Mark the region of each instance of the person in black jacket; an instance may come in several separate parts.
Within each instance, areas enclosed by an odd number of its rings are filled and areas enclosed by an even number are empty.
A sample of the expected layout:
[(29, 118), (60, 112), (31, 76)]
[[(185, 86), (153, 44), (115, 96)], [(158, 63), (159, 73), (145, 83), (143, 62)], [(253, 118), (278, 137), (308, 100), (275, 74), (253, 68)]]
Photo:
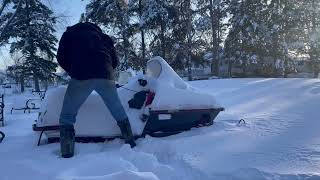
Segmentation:
[(134, 139), (129, 121), (126, 113), (122, 105), (118, 96), (116, 86), (114, 80), (114, 70), (119, 63), (116, 54), (113, 41), (108, 35), (104, 34), (98, 26), (92, 23), (87, 22), (85, 23), (79, 23), (66, 29), (60, 40), (57, 55), (58, 64), (68, 73), (71, 78), (66, 92), (60, 117), (60, 135), (61, 153), (62, 157), (67, 158), (74, 156), (74, 143), (75, 139), (74, 124), (76, 121), (76, 116), (80, 107), (91, 93), (94, 90), (101, 96), (104, 102), (117, 122), (126, 143), (130, 144), (132, 148), (136, 145)]

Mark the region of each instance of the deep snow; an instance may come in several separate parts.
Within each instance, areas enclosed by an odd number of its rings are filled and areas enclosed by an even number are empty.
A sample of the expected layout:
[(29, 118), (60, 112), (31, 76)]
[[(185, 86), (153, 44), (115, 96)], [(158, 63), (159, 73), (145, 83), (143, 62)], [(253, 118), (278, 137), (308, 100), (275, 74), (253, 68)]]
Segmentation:
[[(220, 114), (213, 126), (196, 129), (177, 135), (159, 139), (149, 137), (138, 140), (138, 146), (132, 150), (120, 140), (97, 144), (76, 144), (76, 156), (71, 159), (62, 159), (58, 157), (59, 151), (59, 144), (53, 144), (37, 147), (36, 142), (38, 135), (31, 130), (31, 126), (38, 113), (24, 114), (20, 112), (9, 113), (11, 105), (24, 100), (26, 95), (13, 96), (13, 95), (6, 96), (6, 126), (0, 129), (6, 133), (7, 137), (0, 145), (0, 180), (13, 179), (86, 179), (95, 180), (128, 179), (160, 180), (178, 179), (191, 180), (200, 179), (209, 180), (213, 179), (240, 180), (252, 179), (256, 180), (273, 179), (315, 179), (320, 179), (320, 113), (319, 109), (320, 101), (320, 79), (227, 79), (224, 80), (194, 81), (191, 85), (215, 96), (222, 106), (226, 107), (226, 111)], [(237, 125), (237, 120), (244, 118), (248, 124)]]

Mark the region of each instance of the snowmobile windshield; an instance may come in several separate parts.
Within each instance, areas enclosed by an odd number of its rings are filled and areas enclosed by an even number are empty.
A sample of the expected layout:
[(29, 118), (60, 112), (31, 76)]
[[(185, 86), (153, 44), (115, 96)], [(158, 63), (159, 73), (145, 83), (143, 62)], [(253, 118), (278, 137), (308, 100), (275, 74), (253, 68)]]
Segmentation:
[(162, 67), (160, 62), (156, 60), (150, 60), (147, 64), (147, 70), (146, 74), (151, 77), (156, 78), (158, 78), (160, 75), (162, 71)]

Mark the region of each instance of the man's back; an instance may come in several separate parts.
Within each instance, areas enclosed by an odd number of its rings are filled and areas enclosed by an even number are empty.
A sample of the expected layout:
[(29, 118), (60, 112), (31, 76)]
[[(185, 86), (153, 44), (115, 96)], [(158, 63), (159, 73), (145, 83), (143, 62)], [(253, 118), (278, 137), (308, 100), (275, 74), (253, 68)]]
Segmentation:
[(110, 53), (111, 54), (115, 54), (113, 44), (113, 42), (104, 42), (109, 39), (104, 38), (105, 34), (102, 33), (101, 29), (97, 26), (91, 23), (79, 23), (66, 29), (67, 30), (63, 35), (60, 41), (59, 46), (57, 57), (59, 63), (68, 73), (72, 78), (80, 80), (92, 79), (96, 78), (113, 79), (113, 69), (112, 67), (113, 61), (117, 61), (116, 56), (111, 57)]

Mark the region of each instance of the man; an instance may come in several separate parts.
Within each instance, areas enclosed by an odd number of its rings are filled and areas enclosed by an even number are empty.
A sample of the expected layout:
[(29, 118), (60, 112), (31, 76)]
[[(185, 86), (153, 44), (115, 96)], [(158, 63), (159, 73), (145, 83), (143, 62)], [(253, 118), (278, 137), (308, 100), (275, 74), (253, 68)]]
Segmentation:
[(118, 61), (112, 39), (108, 35), (104, 34), (100, 28), (96, 25), (88, 22), (83, 23), (79, 23), (66, 29), (60, 40), (57, 55), (58, 64), (68, 73), (71, 78), (66, 92), (60, 117), (60, 134), (61, 156), (68, 159), (74, 155), (74, 145), (75, 137), (74, 124), (76, 121), (76, 116), (80, 107), (91, 93), (94, 89), (99, 94), (115, 119), (120, 129), (125, 142), (129, 144), (133, 147), (136, 146), (128, 118), (118, 96), (116, 86), (114, 80), (114, 69), (118, 66)]

